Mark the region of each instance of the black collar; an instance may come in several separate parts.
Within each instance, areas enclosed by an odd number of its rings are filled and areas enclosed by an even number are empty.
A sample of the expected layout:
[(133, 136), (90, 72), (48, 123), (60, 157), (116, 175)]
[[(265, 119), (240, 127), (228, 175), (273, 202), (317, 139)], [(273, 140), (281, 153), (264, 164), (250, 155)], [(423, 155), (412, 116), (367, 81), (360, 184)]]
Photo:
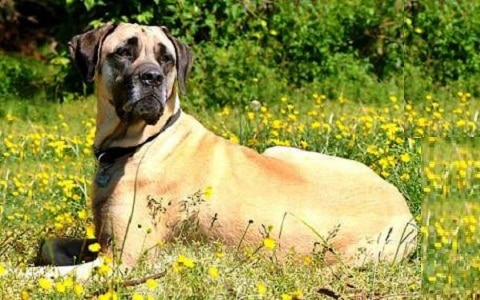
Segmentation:
[(106, 151), (95, 150), (94, 154), (97, 160), (100, 165), (110, 165), (114, 163), (117, 159), (124, 156), (129, 155), (129, 156), (136, 152), (139, 148), (153, 140), (159, 135), (176, 122), (179, 118), (181, 114), (181, 109), (179, 109), (172, 115), (171, 115), (163, 127), (161, 128), (159, 132), (150, 137), (143, 142), (137, 145), (129, 147), (115, 147), (105, 150)]

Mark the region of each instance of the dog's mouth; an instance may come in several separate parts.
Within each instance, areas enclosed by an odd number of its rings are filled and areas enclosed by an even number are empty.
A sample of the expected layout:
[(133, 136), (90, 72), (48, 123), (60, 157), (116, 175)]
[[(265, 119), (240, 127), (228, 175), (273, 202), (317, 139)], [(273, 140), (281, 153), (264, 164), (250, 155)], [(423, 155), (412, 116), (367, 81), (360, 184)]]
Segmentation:
[(142, 120), (149, 125), (153, 125), (157, 123), (160, 118), (163, 114), (167, 96), (166, 92), (166, 88), (163, 84), (161, 87), (155, 88), (148, 88), (144, 89), (138, 88), (133, 88), (122, 95), (128, 94), (127, 100), (116, 99), (115, 103), (117, 114), (122, 120), (129, 123), (133, 123)]
[(163, 115), (164, 107), (166, 100), (165, 93), (151, 93), (142, 97), (137, 100), (131, 100), (124, 104), (122, 108), (124, 113), (130, 121), (142, 120), (146, 122), (147, 124), (152, 125), (158, 122), (159, 118)]

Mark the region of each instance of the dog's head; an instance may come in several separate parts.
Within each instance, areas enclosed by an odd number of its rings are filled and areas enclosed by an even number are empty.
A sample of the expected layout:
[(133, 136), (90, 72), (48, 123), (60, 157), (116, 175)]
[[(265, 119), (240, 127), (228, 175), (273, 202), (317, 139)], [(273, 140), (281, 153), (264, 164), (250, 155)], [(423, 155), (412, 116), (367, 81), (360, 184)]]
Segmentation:
[(192, 54), (188, 47), (170, 35), (166, 27), (152, 26), (144, 26), (123, 23), (118, 25), (110, 24), (74, 37), (69, 44), (71, 55), (85, 82), (89, 83), (96, 81), (98, 92), (103, 101), (108, 100), (113, 107), (119, 119), (128, 124), (143, 122), (149, 125), (154, 125), (162, 115), (169, 99), (176, 97), (177, 87), (184, 93), (186, 77), (191, 67)]

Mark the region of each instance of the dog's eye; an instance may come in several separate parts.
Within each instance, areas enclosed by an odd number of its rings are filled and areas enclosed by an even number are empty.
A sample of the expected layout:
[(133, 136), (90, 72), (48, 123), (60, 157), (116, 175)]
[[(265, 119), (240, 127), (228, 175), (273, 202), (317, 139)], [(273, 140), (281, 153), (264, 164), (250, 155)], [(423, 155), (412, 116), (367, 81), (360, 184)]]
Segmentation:
[(127, 48), (120, 48), (114, 53), (118, 56), (124, 58), (131, 58), (133, 56), (131, 51)]
[(166, 63), (173, 62), (173, 60), (174, 60), (172, 55), (168, 54), (164, 54), (163, 56), (162, 54), (161, 61), (161, 62)]

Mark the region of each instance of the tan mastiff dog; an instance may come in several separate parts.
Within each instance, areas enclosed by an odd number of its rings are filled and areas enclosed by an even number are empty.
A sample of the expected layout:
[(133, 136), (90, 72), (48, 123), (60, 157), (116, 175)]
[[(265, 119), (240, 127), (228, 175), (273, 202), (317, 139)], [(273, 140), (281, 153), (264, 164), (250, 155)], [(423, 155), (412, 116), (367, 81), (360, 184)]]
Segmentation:
[[(72, 57), (87, 82), (95, 82), (98, 100), (94, 148), (98, 162), (98, 169), (94, 180), (93, 207), (96, 230), (102, 252), (119, 257), (125, 266), (134, 266), (142, 258), (152, 261), (160, 257), (157, 245), (174, 239), (186, 222), (191, 225), (206, 238), (223, 241), (226, 245), (259, 247), (266, 236), (275, 240), (277, 254), (293, 250), (302, 254), (321, 253), (328, 264), (340, 260), (358, 265), (366, 261), (382, 261), (395, 262), (410, 254), (415, 247), (417, 230), (404, 198), (394, 186), (386, 182), (365, 165), (354, 161), (286, 147), (273, 147), (260, 154), (250, 149), (230, 142), (212, 133), (191, 116), (181, 111), (179, 103), (179, 91), (185, 91), (185, 80), (192, 61), (192, 55), (188, 47), (170, 35), (164, 27), (129, 24), (109, 25), (74, 37), (70, 44)], [(58, 240), (43, 248), (45, 262), (62, 265), (73, 263), (81, 254)]]

